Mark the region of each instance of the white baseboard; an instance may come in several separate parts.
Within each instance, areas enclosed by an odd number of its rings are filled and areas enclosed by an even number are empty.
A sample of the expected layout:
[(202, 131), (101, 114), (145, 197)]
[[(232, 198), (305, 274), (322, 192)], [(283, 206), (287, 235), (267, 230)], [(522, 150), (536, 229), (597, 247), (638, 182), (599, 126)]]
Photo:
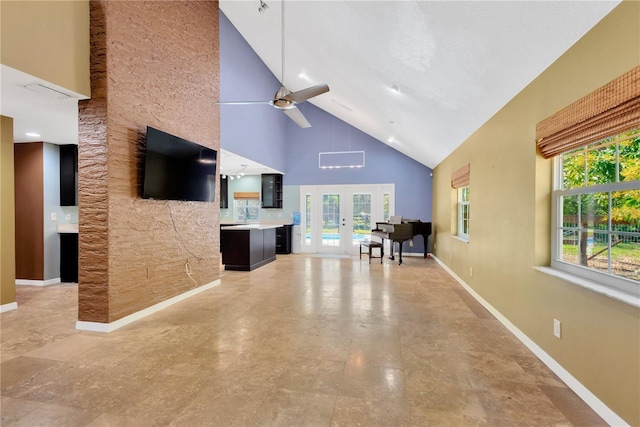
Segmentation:
[(15, 279), (15, 285), (19, 285), (24, 286), (22, 285), (33, 286), (40, 286), (42, 287), (56, 284), (61, 283), (61, 279), (59, 277), (54, 279), (42, 280), (19, 279)]
[(103, 332), (108, 333), (163, 309), (191, 297), (216, 286), (220, 284), (220, 279), (214, 281), (160, 302), (135, 313), (129, 315), (110, 323), (105, 323), (81, 321), (76, 321), (76, 329), (97, 332)]
[(9, 311), (16, 310), (18, 307), (17, 302), (11, 302), (13, 303), (9, 303), (1, 305), (0, 306), (0, 313), (8, 312)]
[(489, 303), (478, 294), (445, 264), (435, 256), (431, 255), (461, 286), (481, 304), (501, 323), (563, 381), (572, 390), (607, 423), (612, 426), (627, 426), (629, 425), (594, 394), (574, 377), (561, 365)]

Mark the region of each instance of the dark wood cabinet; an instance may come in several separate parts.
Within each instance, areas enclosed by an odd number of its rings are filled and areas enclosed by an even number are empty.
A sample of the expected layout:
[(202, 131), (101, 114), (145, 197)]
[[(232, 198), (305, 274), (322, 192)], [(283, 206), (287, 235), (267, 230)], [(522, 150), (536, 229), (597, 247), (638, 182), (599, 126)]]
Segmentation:
[(60, 169), (60, 206), (77, 206), (78, 171), (78, 146), (73, 144), (68, 145), (59, 145)]
[(221, 229), (222, 257), (222, 261), (225, 266), (225, 270), (229, 270), (250, 271), (275, 260), (276, 258), (276, 237), (275, 228), (241, 228), (227, 227)]
[(78, 233), (60, 233), (60, 276), (61, 282), (68, 283), (78, 283)]
[(283, 205), (283, 174), (262, 174), (262, 190), (261, 194), (262, 198), (262, 208), (277, 208), (281, 209)]
[(220, 176), (220, 208), (223, 209), (227, 209), (228, 207), (228, 179), (225, 175), (224, 177)]
[(292, 250), (291, 242), (292, 228), (292, 224), (287, 224), (280, 227), (276, 228), (276, 233), (275, 237), (276, 239), (276, 254), (290, 254)]

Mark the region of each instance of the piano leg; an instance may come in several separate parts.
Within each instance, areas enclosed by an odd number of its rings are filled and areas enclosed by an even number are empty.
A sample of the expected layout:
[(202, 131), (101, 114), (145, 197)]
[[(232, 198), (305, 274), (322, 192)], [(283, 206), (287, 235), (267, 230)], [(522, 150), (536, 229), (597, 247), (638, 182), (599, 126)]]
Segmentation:
[(390, 252), (389, 259), (393, 261), (394, 260), (395, 260), (394, 252), (395, 246), (395, 242), (392, 240), (390, 240)]
[(403, 242), (398, 242), (399, 246), (399, 265), (403, 264), (402, 263), (402, 256)]
[(424, 234), (422, 234), (424, 246), (424, 258), (427, 258), (428, 254), (427, 247), (427, 241), (428, 235)]

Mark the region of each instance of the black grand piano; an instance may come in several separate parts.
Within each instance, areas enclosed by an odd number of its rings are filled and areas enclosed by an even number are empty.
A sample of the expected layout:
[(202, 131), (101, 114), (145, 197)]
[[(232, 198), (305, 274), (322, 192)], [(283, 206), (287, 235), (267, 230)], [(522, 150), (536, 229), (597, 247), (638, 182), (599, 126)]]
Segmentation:
[(417, 235), (422, 235), (424, 244), (424, 258), (427, 258), (427, 240), (432, 230), (432, 226), (431, 222), (422, 222), (418, 220), (403, 219), (400, 217), (391, 217), (390, 222), (376, 222), (376, 229), (372, 230), (371, 234), (382, 239), (383, 246), (385, 238), (391, 241), (390, 259), (394, 261), (394, 244), (396, 241), (399, 245), (399, 264), (402, 264), (402, 252), (403, 242), (411, 239)]

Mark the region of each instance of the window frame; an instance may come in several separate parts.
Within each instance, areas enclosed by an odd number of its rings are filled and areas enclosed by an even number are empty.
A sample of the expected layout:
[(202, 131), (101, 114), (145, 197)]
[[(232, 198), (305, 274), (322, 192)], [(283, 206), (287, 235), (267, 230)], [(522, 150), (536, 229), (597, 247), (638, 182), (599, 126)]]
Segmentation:
[[(553, 159), (553, 187), (551, 195), (552, 199), (551, 244), (551, 258), (550, 267), (592, 282), (594, 286), (614, 290), (621, 291), (634, 297), (640, 297), (640, 285), (637, 281), (620, 276), (610, 274), (567, 262), (562, 260), (563, 220), (563, 214), (562, 197), (587, 194), (640, 189), (640, 181), (624, 181), (563, 189), (563, 156), (569, 152), (556, 155)], [(619, 158), (616, 154), (616, 169), (618, 169)], [(609, 204), (609, 215), (611, 208)]]
[[(460, 239), (465, 241), (469, 241), (470, 219), (470, 185), (465, 185), (456, 189), (457, 193), (457, 232), (456, 236)], [(466, 206), (466, 210), (467, 216), (466, 220), (467, 226), (466, 228), (467, 232), (464, 232), (465, 226), (464, 228), (463, 207)], [(467, 194), (467, 200), (462, 200), (465, 189)]]

